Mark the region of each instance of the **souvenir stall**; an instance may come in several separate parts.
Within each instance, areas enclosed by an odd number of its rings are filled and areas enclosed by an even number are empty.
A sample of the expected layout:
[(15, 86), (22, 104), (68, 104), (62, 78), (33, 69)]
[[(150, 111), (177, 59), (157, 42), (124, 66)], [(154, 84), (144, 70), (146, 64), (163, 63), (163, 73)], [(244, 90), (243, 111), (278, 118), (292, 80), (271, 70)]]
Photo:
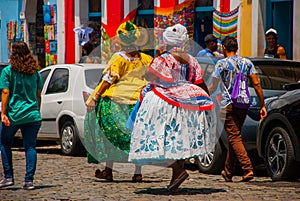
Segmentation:
[(20, 12), (20, 18), (14, 21), (10, 21), (7, 24), (8, 53), (9, 56), (11, 53), (11, 46), (13, 42), (18, 40), (25, 41), (28, 45), (33, 54), (37, 59), (39, 64), (42, 68), (49, 65), (56, 64), (57, 62), (57, 8), (56, 4), (49, 4), (45, 5), (43, 0), (36, 0), (32, 1), (23, 1), (22, 9)]
[(57, 8), (56, 4), (52, 4), (50, 5), (43, 5), (44, 26), (44, 37), (45, 57), (45, 66), (47, 66), (57, 64), (57, 15)]
[(185, 0), (183, 1), (171, 0), (169, 1), (156, 1), (154, 5), (154, 26), (155, 46), (156, 54), (159, 54), (164, 49), (164, 45), (162, 35), (163, 31), (168, 27), (179, 23), (183, 25), (187, 28), (190, 39), (193, 39), (194, 22), (195, 0)]

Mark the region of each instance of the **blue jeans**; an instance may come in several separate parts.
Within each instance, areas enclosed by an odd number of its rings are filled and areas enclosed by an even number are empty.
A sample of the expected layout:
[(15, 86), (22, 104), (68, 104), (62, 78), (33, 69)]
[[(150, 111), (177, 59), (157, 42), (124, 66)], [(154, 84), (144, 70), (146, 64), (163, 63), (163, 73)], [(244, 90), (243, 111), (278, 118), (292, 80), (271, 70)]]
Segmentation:
[(33, 181), (36, 168), (37, 157), (36, 148), (36, 141), (38, 132), (41, 126), (41, 121), (29, 123), (17, 125), (6, 126), (2, 123), (1, 144), (1, 150), (2, 162), (4, 173), (5, 178), (14, 178), (13, 172), (12, 153), (12, 147), (15, 135), (19, 128), (21, 130), (23, 141), (23, 145), (25, 150), (26, 166), (25, 182), (31, 182)]

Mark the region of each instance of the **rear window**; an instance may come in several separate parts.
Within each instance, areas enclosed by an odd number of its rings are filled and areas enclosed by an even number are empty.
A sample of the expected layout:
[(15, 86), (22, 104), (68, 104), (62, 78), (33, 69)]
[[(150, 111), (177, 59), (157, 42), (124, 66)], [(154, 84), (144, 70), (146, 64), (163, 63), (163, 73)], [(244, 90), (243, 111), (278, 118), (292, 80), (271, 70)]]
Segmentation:
[(97, 69), (86, 69), (85, 72), (85, 76), (86, 84), (89, 88), (94, 89), (98, 84), (101, 78), (103, 69), (99, 69), (101, 68)]
[(295, 83), (295, 77), (294, 68), (289, 66), (284, 66), (264, 65), (257, 65), (256, 68), (261, 84), (262, 88), (265, 89), (278, 90), (282, 90), (284, 85), (287, 84), (291, 83)]

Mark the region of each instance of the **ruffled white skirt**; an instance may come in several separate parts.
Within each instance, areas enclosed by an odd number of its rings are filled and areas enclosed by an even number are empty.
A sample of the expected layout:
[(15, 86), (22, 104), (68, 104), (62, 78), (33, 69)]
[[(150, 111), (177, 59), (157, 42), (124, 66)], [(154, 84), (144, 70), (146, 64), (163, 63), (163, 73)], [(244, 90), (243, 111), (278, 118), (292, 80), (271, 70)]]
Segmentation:
[(141, 164), (151, 164), (160, 163), (166, 160), (176, 160), (185, 159), (198, 156), (205, 153), (213, 151), (215, 146), (216, 138), (210, 131), (215, 129), (214, 123), (211, 120), (215, 110), (208, 111), (190, 110), (174, 106), (161, 99), (151, 91), (147, 93), (142, 102), (137, 114), (131, 136), (131, 140), (129, 157), (129, 161)]

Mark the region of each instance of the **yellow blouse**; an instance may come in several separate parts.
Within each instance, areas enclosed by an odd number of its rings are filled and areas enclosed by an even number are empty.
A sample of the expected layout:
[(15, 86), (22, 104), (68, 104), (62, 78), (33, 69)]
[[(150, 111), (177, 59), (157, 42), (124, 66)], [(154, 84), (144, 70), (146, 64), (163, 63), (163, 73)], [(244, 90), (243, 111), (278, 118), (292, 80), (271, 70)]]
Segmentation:
[(108, 89), (103, 93), (101, 97), (106, 97), (106, 96), (119, 103), (126, 104), (135, 104), (139, 97), (142, 87), (147, 84), (147, 82), (144, 77), (146, 71), (152, 60), (152, 57), (146, 54), (142, 53), (140, 54), (140, 58), (133, 59), (128, 57), (122, 52), (118, 52), (113, 55), (104, 71), (104, 74), (108, 72), (111, 77), (113, 77), (113, 81)]

